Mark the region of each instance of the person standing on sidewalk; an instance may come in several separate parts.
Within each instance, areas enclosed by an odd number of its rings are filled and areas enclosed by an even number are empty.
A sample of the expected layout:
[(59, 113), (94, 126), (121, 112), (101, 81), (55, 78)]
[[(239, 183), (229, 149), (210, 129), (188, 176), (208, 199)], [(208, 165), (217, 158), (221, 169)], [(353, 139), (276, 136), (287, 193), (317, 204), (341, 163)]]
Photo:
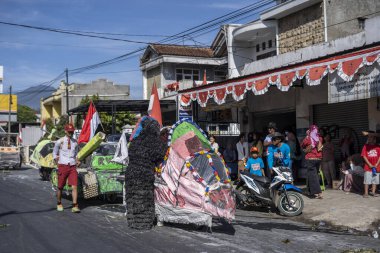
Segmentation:
[(365, 144), (362, 150), (361, 155), (365, 161), (364, 168), (364, 193), (363, 197), (368, 198), (369, 185), (373, 184), (372, 185), (372, 196), (377, 197), (376, 191), (376, 187), (379, 183), (380, 163), (380, 146), (376, 144), (376, 136), (374, 136), (372, 132), (368, 132), (368, 139), (367, 144)]
[(65, 211), (61, 202), (62, 195), (62, 191), (68, 180), (68, 184), (72, 186), (72, 202), (73, 200), (72, 209), (72, 213), (79, 213), (80, 211), (77, 200), (78, 196), (77, 184), (78, 182), (78, 175), (76, 167), (80, 163), (76, 158), (78, 151), (78, 146), (77, 141), (73, 138), (73, 134), (75, 130), (74, 126), (71, 124), (67, 124), (64, 128), (65, 132), (65, 136), (56, 141), (53, 152), (53, 157), (56, 161), (58, 165), (58, 179), (57, 202), (57, 211)]
[(331, 138), (329, 134), (327, 134), (324, 138), (324, 142), (322, 150), (322, 169), (327, 182), (329, 188), (333, 188), (333, 180), (335, 180), (336, 174), (334, 158), (334, 146), (332, 142), (331, 143)]
[(244, 134), (240, 134), (239, 136), (239, 140), (236, 145), (236, 147), (238, 155), (238, 180), (240, 180), (240, 172), (245, 170), (245, 164), (249, 155), (248, 142), (245, 141), (245, 136)]
[(319, 135), (318, 131), (318, 127), (316, 125), (312, 125), (307, 132), (307, 135), (303, 141), (301, 145), (305, 153), (305, 164), (304, 166), (307, 170), (308, 189), (309, 189), (310, 196), (314, 197), (318, 199), (322, 199), (322, 191), (320, 186), (318, 173), (321, 161), (322, 155), (322, 139)]

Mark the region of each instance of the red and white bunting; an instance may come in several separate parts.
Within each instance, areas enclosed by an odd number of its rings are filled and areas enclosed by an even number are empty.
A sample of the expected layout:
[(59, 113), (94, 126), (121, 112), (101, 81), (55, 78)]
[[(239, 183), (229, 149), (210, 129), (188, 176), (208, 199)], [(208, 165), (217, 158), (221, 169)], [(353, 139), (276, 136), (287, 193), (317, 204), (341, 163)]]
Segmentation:
[(307, 85), (312, 86), (320, 84), (322, 79), (328, 74), (336, 72), (344, 80), (348, 82), (352, 80), (357, 72), (364, 66), (368, 66), (372, 65), (376, 62), (380, 64), (380, 47), (376, 47), (353, 53), (332, 57), (328, 59), (290, 68), (276, 70), (269, 74), (251, 75), (239, 80), (228, 80), (223, 83), (218, 83), (214, 86), (208, 85), (202, 89), (186, 92), (180, 94), (180, 100), (182, 105), (187, 106), (193, 101), (197, 101), (201, 107), (205, 107), (209, 99), (213, 98), (218, 105), (225, 103), (227, 94), (231, 94), (234, 100), (239, 101), (243, 99), (246, 92), (251, 90), (256, 95), (261, 95), (266, 93), (271, 85), (276, 87), (282, 91), (288, 91), (293, 84), (298, 80), (305, 78)]

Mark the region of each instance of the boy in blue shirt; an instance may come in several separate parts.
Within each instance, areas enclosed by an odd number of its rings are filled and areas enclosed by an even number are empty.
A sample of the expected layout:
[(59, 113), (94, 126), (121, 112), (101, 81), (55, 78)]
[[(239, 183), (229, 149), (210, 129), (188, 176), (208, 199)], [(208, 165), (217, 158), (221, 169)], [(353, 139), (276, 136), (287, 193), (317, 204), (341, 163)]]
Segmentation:
[(280, 133), (276, 132), (272, 138), (272, 143), (273, 144), (268, 147), (268, 152), (267, 156), (268, 166), (272, 174), (272, 168), (275, 166), (283, 166), (291, 168), (290, 149), (290, 148), (287, 144), (283, 142), (284, 138), (284, 136)]
[(259, 151), (257, 147), (252, 147), (250, 151), (251, 152), (251, 156), (247, 161), (245, 169), (249, 170), (249, 171), (251, 175), (260, 176), (264, 176), (264, 164), (262, 158), (258, 157)]

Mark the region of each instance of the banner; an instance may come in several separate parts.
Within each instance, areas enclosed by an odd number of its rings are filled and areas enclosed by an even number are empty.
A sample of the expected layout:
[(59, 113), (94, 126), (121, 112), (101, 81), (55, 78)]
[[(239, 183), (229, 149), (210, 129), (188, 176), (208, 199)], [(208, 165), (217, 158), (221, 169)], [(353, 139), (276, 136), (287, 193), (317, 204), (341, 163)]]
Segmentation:
[(182, 103), (178, 103), (178, 120), (180, 120), (187, 119), (192, 121), (193, 120), (192, 113), (192, 104), (188, 105), (190, 106), (184, 106), (180, 104)]
[(380, 69), (379, 64), (374, 64), (370, 66), (365, 66), (360, 69), (355, 75), (352, 81), (348, 82), (344, 80), (339, 76), (337, 72), (330, 74), (328, 78), (328, 103), (333, 103), (351, 101), (376, 97), (380, 95)]

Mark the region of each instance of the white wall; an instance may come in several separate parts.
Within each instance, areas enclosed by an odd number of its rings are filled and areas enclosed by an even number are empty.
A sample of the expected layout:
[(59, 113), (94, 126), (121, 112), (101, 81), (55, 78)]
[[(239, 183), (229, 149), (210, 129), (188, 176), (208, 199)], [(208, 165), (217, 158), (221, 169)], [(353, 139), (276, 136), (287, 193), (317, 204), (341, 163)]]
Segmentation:
[(291, 108), (295, 108), (295, 88), (291, 88), (286, 92), (280, 91), (276, 86), (271, 86), (266, 94), (260, 95), (254, 95), (254, 93), (250, 91), (248, 93), (248, 102), (249, 112), (264, 112), (275, 111), (279, 112), (280, 109)]
[(312, 105), (319, 104), (323, 104), (328, 103), (328, 94), (327, 77), (324, 77), (320, 85), (312, 86), (304, 85), (304, 88), (300, 88), (296, 90), (296, 119), (297, 129), (304, 128), (308, 128), (312, 122), (311, 123), (312, 115)]

